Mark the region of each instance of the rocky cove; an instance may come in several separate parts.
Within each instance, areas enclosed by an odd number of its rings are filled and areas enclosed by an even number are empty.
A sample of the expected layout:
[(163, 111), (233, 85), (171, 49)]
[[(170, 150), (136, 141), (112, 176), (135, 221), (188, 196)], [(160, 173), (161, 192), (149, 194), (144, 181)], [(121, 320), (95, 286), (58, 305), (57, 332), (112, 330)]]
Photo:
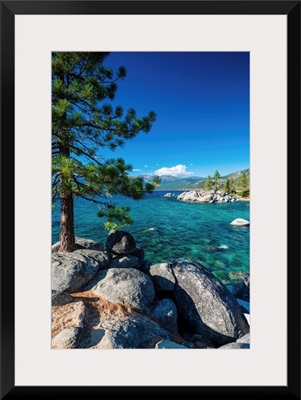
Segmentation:
[(170, 198), (175, 196), (179, 200), (184, 202), (199, 203), (232, 203), (240, 200), (239, 196), (234, 195), (230, 195), (224, 191), (220, 190), (214, 190), (206, 191), (201, 189), (199, 190), (192, 190), (183, 192), (178, 196), (172, 193), (166, 193), (164, 197)]
[(245, 274), (239, 283), (232, 285), (225, 285), (208, 270), (202, 263), (183, 258), (174, 259), (169, 262), (153, 264), (145, 258), (143, 249), (136, 245), (134, 237), (126, 231), (116, 231), (109, 234), (104, 245), (92, 240), (76, 237), (77, 250), (70, 253), (58, 252), (59, 244), (53, 244), (52, 250), (52, 349), (132, 349), (136, 348), (165, 349), (248, 349), (250, 345), (249, 330), (249, 298), (250, 288), (249, 275)]

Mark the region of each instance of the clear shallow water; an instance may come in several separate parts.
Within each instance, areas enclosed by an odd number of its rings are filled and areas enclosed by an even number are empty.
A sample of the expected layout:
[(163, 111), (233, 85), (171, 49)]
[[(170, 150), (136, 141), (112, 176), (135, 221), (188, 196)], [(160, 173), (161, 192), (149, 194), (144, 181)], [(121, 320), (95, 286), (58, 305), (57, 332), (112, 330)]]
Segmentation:
[[(131, 207), (131, 215), (134, 221), (133, 225), (122, 228), (134, 236), (137, 245), (144, 249), (146, 258), (152, 263), (167, 262), (177, 258), (187, 258), (201, 262), (225, 283), (242, 279), (244, 273), (249, 272), (249, 227), (236, 227), (229, 224), (236, 218), (243, 218), (249, 220), (250, 207), (248, 202), (241, 202), (225, 204), (193, 204), (180, 202), (174, 198), (163, 198), (164, 192), (157, 191), (138, 202), (128, 198), (116, 197), (117, 204)], [(96, 206), (78, 198), (75, 202), (75, 235), (91, 239), (105, 243), (106, 238), (108, 233), (102, 227), (103, 220), (96, 216), (97, 210)], [(52, 243), (59, 241), (59, 206), (52, 212)], [(171, 192), (178, 194), (182, 192)]]

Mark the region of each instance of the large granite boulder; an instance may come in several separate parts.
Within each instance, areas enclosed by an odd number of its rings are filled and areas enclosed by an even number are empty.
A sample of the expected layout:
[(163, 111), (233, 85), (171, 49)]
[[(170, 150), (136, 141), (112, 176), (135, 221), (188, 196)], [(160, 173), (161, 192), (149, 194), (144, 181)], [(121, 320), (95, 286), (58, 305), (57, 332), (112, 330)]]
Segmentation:
[[(78, 339), (81, 333), (84, 326), (86, 314), (86, 308), (84, 302), (79, 300), (80, 301), (74, 301), (70, 303), (52, 307), (52, 337), (58, 339), (52, 343), (53, 347), (58, 348), (70, 348), (76, 347), (78, 344), (77, 338)], [(77, 330), (73, 330), (73, 335), (72, 330), (66, 331), (61, 336), (57, 336), (67, 328), (81, 328)]]
[(198, 192), (194, 191), (189, 191), (191, 192), (185, 192), (178, 196), (178, 199), (183, 201), (186, 202), (193, 202), (198, 201), (198, 197), (199, 198)]
[(136, 243), (132, 235), (125, 231), (120, 231), (115, 231), (109, 234), (106, 241), (106, 250), (110, 253), (117, 255), (125, 255), (133, 253), (136, 249)]
[(78, 345), (80, 341), (83, 329), (79, 327), (70, 327), (62, 330), (58, 335), (53, 338), (52, 343), (52, 348), (66, 349), (70, 349), (77, 348)]
[(149, 267), (149, 272), (152, 278), (155, 285), (156, 290), (161, 291), (171, 291), (174, 289), (175, 285), (175, 277), (174, 277), (172, 269), (168, 263), (160, 263), (158, 264), (154, 264)]
[(100, 269), (106, 269), (110, 260), (110, 259), (107, 253), (106, 252), (89, 249), (82, 249), (74, 251), (73, 254), (79, 254), (87, 257), (93, 259), (99, 263)]
[(167, 339), (163, 339), (157, 343), (156, 344), (155, 348), (158, 349), (187, 349), (189, 348), (173, 341)]
[(140, 262), (138, 258), (131, 255), (126, 255), (128, 256), (118, 256), (113, 258), (109, 263), (108, 268), (132, 268), (139, 269), (140, 265)]
[(144, 315), (130, 306), (111, 302), (97, 296), (91, 290), (73, 295), (74, 302), (64, 305), (52, 307), (52, 348), (109, 349), (124, 349), (147, 348), (154, 348), (156, 343), (163, 339), (168, 339), (172, 340), (173, 335), (162, 327), (149, 316)]
[(71, 293), (82, 290), (85, 285), (95, 276), (99, 269), (104, 268), (108, 265), (109, 258), (105, 253), (97, 251), (83, 249), (85, 250), (77, 250), (73, 252), (58, 252), (52, 254), (52, 289), (58, 291), (66, 291)]
[(85, 325), (85, 334), (83, 339), (79, 345), (80, 348), (105, 349), (118, 349), (153, 348), (158, 341), (164, 339), (172, 339), (172, 335), (161, 327), (149, 317), (144, 315), (130, 307), (125, 305), (110, 302), (101, 298), (96, 302), (90, 303), (90, 314), (91, 316)]
[(221, 282), (209, 271), (205, 268), (202, 264), (188, 260), (177, 259), (172, 262), (171, 265), (176, 281), (174, 293), (178, 309), (182, 316), (188, 323), (195, 332), (200, 334), (204, 339), (209, 340), (216, 345), (221, 345), (236, 341), (240, 337), (249, 332), (249, 326), (240, 307), (235, 298)]
[(172, 300), (167, 298), (158, 301), (153, 310), (152, 310), (150, 315), (152, 319), (154, 319), (159, 325), (163, 327), (167, 330), (171, 332), (177, 333), (178, 329), (177, 322), (177, 310), (176, 306)]
[(247, 333), (247, 334), (238, 339), (237, 338), (237, 343), (243, 343), (250, 344), (250, 333)]
[(231, 349), (229, 350), (236, 349), (249, 349), (250, 347), (250, 345), (246, 343), (245, 343), (231, 342), (233, 343), (229, 343), (218, 348), (219, 349)]
[(102, 251), (104, 250), (104, 246), (102, 243), (92, 240), (84, 238), (79, 237), (75, 237), (75, 242), (78, 249), (86, 249), (91, 250)]
[(60, 291), (52, 290), (52, 305), (55, 306), (64, 305), (70, 303), (74, 301), (73, 297), (67, 292), (63, 291)]
[(206, 191), (204, 190), (191, 190), (193, 191), (185, 192), (181, 193), (177, 198), (177, 199), (185, 202), (208, 203), (223, 203), (234, 202), (238, 200), (235, 196), (232, 196), (228, 195), (223, 191), (219, 191), (215, 192), (215, 190)]
[(147, 312), (154, 299), (155, 291), (152, 281), (147, 275), (137, 269), (129, 268), (111, 268), (100, 272), (99, 277), (99, 282), (90, 290), (95, 294), (99, 295), (106, 300), (115, 303), (124, 304), (141, 310)]
[(120, 318), (110, 318), (110, 320), (102, 321), (101, 325), (104, 331), (104, 334), (97, 347), (99, 348), (114, 349), (123, 348), (121, 349), (154, 348), (159, 339), (170, 339), (171, 335), (152, 320), (134, 311), (130, 317)]
[(210, 194), (206, 194), (206, 195), (199, 197), (198, 200), (199, 203), (209, 203), (212, 199), (213, 196)]
[[(104, 247), (102, 243), (98, 242), (88, 239), (79, 237), (75, 237), (75, 242), (77, 249), (88, 249), (92, 250), (103, 251), (104, 249)], [(59, 252), (60, 242), (56, 242), (56, 243), (52, 245), (52, 253)]]

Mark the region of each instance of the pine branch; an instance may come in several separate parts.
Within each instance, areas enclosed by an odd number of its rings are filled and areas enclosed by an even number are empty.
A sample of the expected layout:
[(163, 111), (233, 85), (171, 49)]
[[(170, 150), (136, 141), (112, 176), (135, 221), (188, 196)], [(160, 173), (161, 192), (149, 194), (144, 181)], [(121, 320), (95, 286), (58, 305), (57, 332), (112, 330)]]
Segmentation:
[(56, 172), (56, 174), (53, 181), (52, 182), (52, 188), (56, 187), (59, 182), (59, 178), (61, 175), (62, 174), (58, 172), (57, 174)]
[(102, 166), (104, 165), (95, 159), (95, 158), (84, 151), (76, 146), (75, 146), (71, 144), (69, 144), (70, 148), (74, 150), (79, 152), (81, 156), (82, 155), (86, 156), (89, 159), (96, 163), (97, 165)]
[[(103, 194), (99, 192), (95, 189), (77, 180), (73, 174), (73, 179), (77, 186), (80, 192), (80, 186), (89, 191), (91, 191), (95, 194), (94, 195), (101, 197), (105, 197), (104, 194)], [(81, 193), (78, 193), (78, 195), (81, 195)]]

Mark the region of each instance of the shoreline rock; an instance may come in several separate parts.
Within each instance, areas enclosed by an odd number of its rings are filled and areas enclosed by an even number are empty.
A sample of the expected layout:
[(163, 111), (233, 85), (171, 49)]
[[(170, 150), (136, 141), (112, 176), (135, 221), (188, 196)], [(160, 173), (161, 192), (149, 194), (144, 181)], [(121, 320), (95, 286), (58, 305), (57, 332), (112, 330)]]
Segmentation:
[[(213, 190), (207, 191), (202, 189), (198, 190), (185, 191), (178, 196), (177, 195), (177, 199), (184, 202), (195, 203), (231, 203), (236, 202), (241, 200), (236, 196), (232, 196), (221, 190), (216, 190), (218, 191)], [(165, 197), (170, 197), (169, 195)]]
[(78, 291), (91, 280), (95, 276), (99, 269), (105, 268), (107, 265), (109, 260), (107, 255), (101, 251), (97, 252), (94, 250), (85, 250), (77, 250), (73, 252), (62, 252), (52, 253), (52, 290), (61, 291), (65, 291), (70, 293)]
[(171, 262), (151, 265), (144, 257), (144, 250), (136, 246), (134, 238), (126, 231), (115, 231), (108, 236), (105, 251), (92, 249), (95, 242), (84, 239), (89, 247), (71, 252), (56, 252), (52, 254), (52, 348), (73, 349), (81, 348), (102, 349), (140, 348), (165, 349), (169, 348), (192, 349), (216, 349), (220, 348), (239, 349), (249, 348), (249, 320), (249, 304), (250, 278), (248, 274), (239, 275), (238, 283), (226, 286), (205, 267), (198, 262), (186, 259), (176, 259)]
[[(94, 241), (94, 240), (84, 238), (80, 237), (75, 237), (75, 242), (77, 249), (86, 249), (90, 250), (103, 251), (104, 249), (104, 247), (102, 243)], [(52, 246), (52, 253), (55, 253), (59, 251), (60, 243), (60, 241), (55, 243)]]
[(171, 266), (176, 279), (176, 284), (174, 292), (178, 308), (183, 317), (196, 333), (200, 334), (204, 339), (209, 340), (215, 344), (220, 345), (235, 341), (240, 337), (249, 332), (249, 325), (236, 299), (220, 281), (207, 269), (202, 264), (188, 260), (177, 259), (172, 262)]

